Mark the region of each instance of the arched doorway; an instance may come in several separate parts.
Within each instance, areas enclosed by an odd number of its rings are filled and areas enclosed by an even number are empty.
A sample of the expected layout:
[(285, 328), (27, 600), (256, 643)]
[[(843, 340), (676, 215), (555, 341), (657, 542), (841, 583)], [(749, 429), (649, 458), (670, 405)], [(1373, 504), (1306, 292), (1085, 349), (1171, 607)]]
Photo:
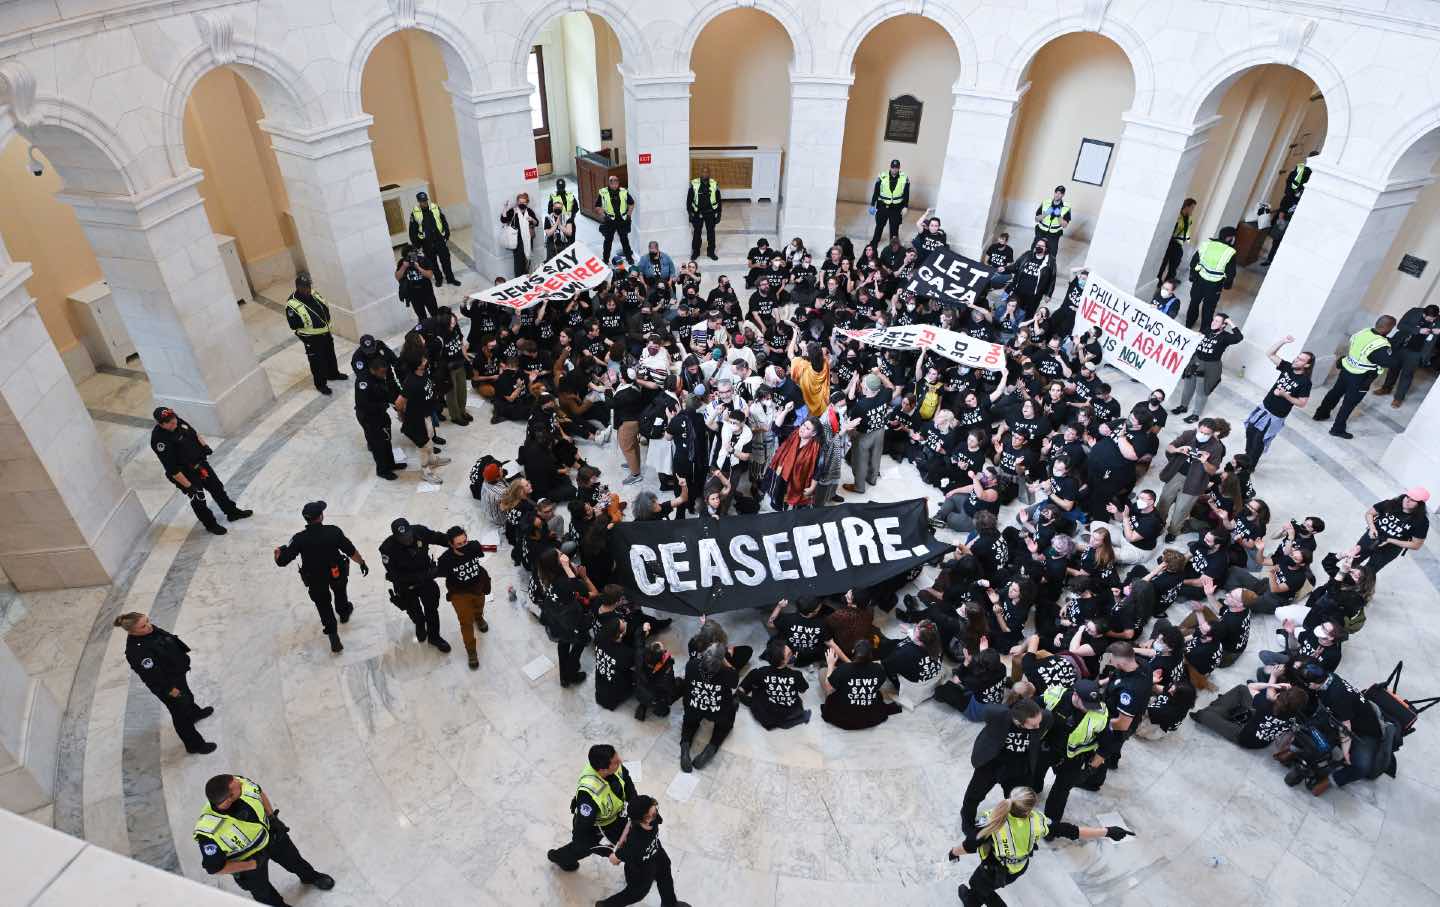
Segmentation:
[(906, 14), (881, 22), (865, 36), (855, 54), (852, 85), (846, 112), (836, 219), (836, 233), (851, 236), (858, 250), (875, 234), (874, 218), (867, 213), (877, 175), (887, 170), (890, 160), (898, 159), (909, 183), (910, 211), (899, 231), (908, 236), (919, 213), (937, 204), (953, 112), (953, 88), (960, 72), (960, 56), (950, 35), (937, 23), (922, 15)]
[(1007, 156), (1002, 186), (1001, 219), (1017, 258), (1033, 244), (1037, 208), (1051, 201), (1054, 188), (1065, 185), (1064, 205), (1069, 207), (1070, 220), (1063, 230), (1057, 262), (1060, 275), (1084, 261), (1113, 170), (1124, 125), (1122, 115), (1131, 108), (1135, 95), (1135, 72), (1124, 50), (1110, 38), (1094, 32), (1075, 32), (1055, 38), (1039, 48), (1020, 81), (1029, 86), (1021, 101)]
[[(795, 51), (789, 33), (776, 18), (756, 8), (731, 9), (710, 20), (699, 33), (689, 59), (695, 78), (691, 87), (689, 127), (691, 179), (707, 169), (719, 185), (724, 201), (717, 239), (722, 268), (737, 263), (759, 235), (781, 244), (790, 239), (776, 234), (780, 222), (781, 182), (790, 140), (791, 111), (790, 68)], [(685, 188), (678, 185), (673, 191), (683, 193)]]

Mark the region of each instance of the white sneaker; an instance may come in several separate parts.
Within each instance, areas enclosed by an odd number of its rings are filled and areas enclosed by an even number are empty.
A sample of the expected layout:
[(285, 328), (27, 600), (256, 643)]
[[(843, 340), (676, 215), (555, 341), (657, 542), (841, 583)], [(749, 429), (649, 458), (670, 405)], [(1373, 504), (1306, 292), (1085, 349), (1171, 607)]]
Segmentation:
[(443, 479), (437, 474), (432, 473), (430, 474), (426, 474), (422, 473), (422, 478), (426, 483), (437, 485), (443, 484)]
[(622, 484), (627, 485), (632, 485), (643, 481), (643, 474), (634, 474), (627, 477), (623, 480)]

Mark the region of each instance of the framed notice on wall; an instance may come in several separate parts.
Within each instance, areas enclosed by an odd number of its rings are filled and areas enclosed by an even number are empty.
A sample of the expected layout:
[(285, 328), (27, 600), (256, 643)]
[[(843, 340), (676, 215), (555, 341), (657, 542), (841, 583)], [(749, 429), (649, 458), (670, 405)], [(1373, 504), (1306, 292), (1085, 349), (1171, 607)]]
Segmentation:
[(923, 102), (910, 95), (902, 95), (888, 101), (884, 140), (912, 144), (917, 143), (923, 106)]
[(1090, 184), (1099, 186), (1103, 184), (1108, 171), (1108, 166), (1114, 147), (1114, 143), (1085, 138), (1081, 143), (1072, 178), (1076, 182)]

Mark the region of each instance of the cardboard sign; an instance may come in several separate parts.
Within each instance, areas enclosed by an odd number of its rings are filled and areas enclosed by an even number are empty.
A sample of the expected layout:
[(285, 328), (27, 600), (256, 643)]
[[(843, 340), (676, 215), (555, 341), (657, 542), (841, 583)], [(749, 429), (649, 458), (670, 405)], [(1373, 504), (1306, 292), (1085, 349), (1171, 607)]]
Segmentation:
[(1153, 390), (1160, 389), (1170, 394), (1196, 349), (1202, 337), (1153, 307), (1092, 273), (1078, 305), (1073, 333), (1078, 336), (1093, 328), (1099, 328), (1103, 360)]
[(536, 272), (518, 277), (491, 288), (472, 294), (469, 298), (518, 310), (527, 308), (546, 301), (567, 301), (580, 292), (594, 287), (610, 278), (612, 269), (582, 243), (574, 243), (541, 266)]
[(966, 334), (927, 325), (909, 325), (883, 329), (839, 330), (841, 335), (881, 349), (922, 350), (933, 352), (967, 367), (996, 371), (1005, 369), (1004, 347), (1000, 344), (981, 340)]

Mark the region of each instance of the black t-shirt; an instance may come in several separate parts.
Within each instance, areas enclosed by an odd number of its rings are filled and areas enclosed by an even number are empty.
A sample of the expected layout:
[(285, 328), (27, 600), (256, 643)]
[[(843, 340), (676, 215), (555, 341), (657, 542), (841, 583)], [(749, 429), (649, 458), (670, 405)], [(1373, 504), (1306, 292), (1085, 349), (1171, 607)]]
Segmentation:
[(734, 692), (738, 684), (738, 674), (733, 667), (726, 666), (713, 677), (706, 677), (702, 672), (698, 660), (693, 658), (687, 663), (685, 674), (687, 688), (685, 709), (709, 717), (719, 715), (732, 708)]
[(1021, 666), (1024, 676), (1035, 686), (1037, 695), (1042, 694), (1049, 686), (1071, 687), (1079, 677), (1074, 663), (1068, 658), (1057, 656), (1050, 656), (1042, 659), (1028, 652), (1022, 656)]
[(1248, 646), (1250, 631), (1250, 613), (1248, 609), (1232, 610), (1227, 608), (1221, 613), (1218, 623), (1213, 624), (1214, 632), (1224, 652), (1228, 654), (1242, 654)]
[(416, 375), (412, 370), (404, 376), (402, 383), (402, 395), (406, 401), (405, 411), (402, 417), (402, 426), (412, 429), (419, 428), (423, 434), (423, 426), (431, 412), (431, 381), (427, 375)]
[(491, 592), (491, 581), (488, 573), (480, 561), (485, 555), (480, 541), (471, 539), (457, 552), (449, 547), (437, 558), (437, 574), (445, 579), (447, 592), (458, 592), (483, 595)]
[(1277, 392), (1282, 391), (1294, 397), (1303, 399), (1310, 395), (1312, 384), (1310, 374), (1295, 375), (1290, 361), (1283, 361), (1277, 365), (1278, 376), (1263, 401), (1264, 408), (1275, 416), (1283, 419), (1289, 415), (1294, 406), (1291, 402), (1280, 397)]
[(822, 616), (809, 617), (799, 614), (782, 614), (774, 620), (778, 634), (785, 638), (787, 645), (799, 656), (806, 655), (815, 656), (821, 653), (831, 636)]
[(1407, 541), (1426, 538), (1428, 534), (1428, 516), (1422, 506), (1418, 506), (1411, 512), (1404, 511), (1402, 499), (1398, 497), (1373, 505), (1377, 513), (1375, 524), (1381, 536), (1381, 540), (1392, 539)]
[(628, 698), (635, 686), (634, 670), (635, 662), (635, 650), (625, 638), (619, 640), (607, 639), (597, 641), (595, 648), (595, 697), (597, 704), (607, 708), (613, 708)]
[(847, 414), (849, 418), (862, 420), (858, 430), (861, 434), (882, 430), (886, 427), (893, 392), (888, 388), (882, 388), (874, 397), (861, 396), (851, 403)]
[(753, 713), (763, 726), (770, 727), (792, 715), (801, 705), (801, 696), (808, 688), (808, 683), (800, 672), (792, 668), (778, 668), (768, 664), (749, 670), (739, 687)]
[(884, 660), (883, 666), (893, 682), (902, 679), (917, 683), (931, 681), (939, 675), (942, 666), (939, 660), (931, 656), (921, 647), (907, 638)]
[(1290, 720), (1277, 717), (1273, 714), (1273, 703), (1268, 697), (1265, 690), (1253, 694), (1250, 717), (1235, 742), (1240, 746), (1249, 749), (1261, 749), (1267, 747), (1289, 730), (1292, 724)]
[(1351, 731), (1359, 736), (1372, 738), (1379, 737), (1380, 727), (1373, 709), (1360, 693), (1339, 675), (1332, 673), (1320, 690), (1318, 696), (1321, 701), (1339, 721), (1351, 721)]
[(1157, 544), (1158, 539), (1163, 529), (1163, 520), (1157, 510), (1143, 512), (1133, 508), (1130, 512), (1130, 522), (1133, 529), (1141, 538), (1132, 542), (1134, 547), (1147, 551), (1153, 551)]
[(1202, 576), (1210, 576), (1218, 586), (1223, 586), (1229, 569), (1229, 560), (1228, 553), (1223, 546), (1212, 552), (1200, 541), (1190, 543), (1190, 558), (1187, 579), (1197, 579)]
[(1228, 347), (1241, 341), (1244, 337), (1238, 329), (1224, 328), (1217, 331), (1205, 331), (1200, 341), (1197, 345), (1194, 358), (1203, 361), (1216, 361), (1221, 358)]
[(886, 679), (885, 668), (877, 662), (855, 663), (841, 663), (836, 666), (829, 676), (829, 682), (835, 691), (829, 698), (833, 708), (838, 707), (851, 712), (865, 713), (885, 707), (880, 687)]

